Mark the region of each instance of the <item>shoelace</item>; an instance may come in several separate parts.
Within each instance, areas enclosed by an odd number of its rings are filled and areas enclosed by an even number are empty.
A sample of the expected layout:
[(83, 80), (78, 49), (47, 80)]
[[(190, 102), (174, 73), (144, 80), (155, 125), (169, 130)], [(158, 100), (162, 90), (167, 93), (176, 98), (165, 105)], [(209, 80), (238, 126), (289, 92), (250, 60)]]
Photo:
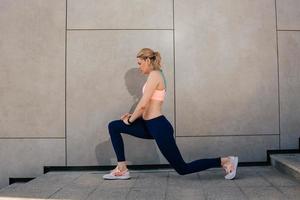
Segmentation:
[(230, 163), (229, 165), (225, 166), (225, 170), (226, 174), (228, 174), (234, 171), (234, 167), (233, 166), (231, 172), (230, 169), (227, 168), (230, 168), (230, 164), (232, 165), (234, 164), (230, 161)]
[(111, 175), (118, 176), (123, 176), (128, 170), (127, 168), (125, 171), (121, 172), (118, 167), (116, 170), (111, 172), (113, 174)]

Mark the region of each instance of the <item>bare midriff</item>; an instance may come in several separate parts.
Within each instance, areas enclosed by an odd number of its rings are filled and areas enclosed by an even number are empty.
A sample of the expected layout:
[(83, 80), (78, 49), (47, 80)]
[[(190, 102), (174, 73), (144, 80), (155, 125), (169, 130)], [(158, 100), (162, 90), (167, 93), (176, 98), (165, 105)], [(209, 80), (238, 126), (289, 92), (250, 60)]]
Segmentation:
[(147, 104), (145, 109), (142, 115), (143, 117), (143, 119), (148, 120), (159, 116), (162, 115), (161, 111), (161, 107), (163, 103), (163, 101), (154, 100), (150, 100), (148, 104)]

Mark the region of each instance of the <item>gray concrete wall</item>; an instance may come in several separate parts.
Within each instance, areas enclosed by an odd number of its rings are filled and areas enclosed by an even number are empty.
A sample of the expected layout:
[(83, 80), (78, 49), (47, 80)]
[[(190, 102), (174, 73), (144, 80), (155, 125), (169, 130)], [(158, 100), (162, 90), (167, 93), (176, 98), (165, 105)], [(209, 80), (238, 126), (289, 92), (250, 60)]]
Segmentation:
[[(116, 0), (86, 1), (38, 0), (16, 1), (2, 0), (0, 6), (0, 25), (1, 29), (0, 46), (0, 109), (0, 188), (8, 184), (8, 177), (30, 177), (40, 175), (44, 165), (62, 166), (114, 165), (116, 160), (107, 129), (108, 122), (119, 118), (123, 113), (133, 110), (141, 95), (141, 88), (146, 78), (137, 71), (135, 55), (140, 48), (149, 47), (161, 52), (163, 59), (163, 67), (167, 80), (168, 92), (163, 111), (174, 127), (177, 143), (186, 161), (200, 158), (236, 154), (242, 162), (255, 161), (266, 161), (266, 149), (297, 148), (297, 139), (300, 135), (300, 108), (299, 103), (300, 74), (299, 61), (300, 46), (299, 1), (295, 0), (187, 0), (157, 0), (131, 1)], [(154, 142), (123, 135), (127, 160), (129, 164), (154, 164), (167, 163)]]
[(8, 185), (8, 177), (34, 177), (43, 173), (43, 166), (48, 165), (65, 165), (66, 156), (65, 151), (65, 55), (65, 15), (66, 5), (65, 1), (57, 0), (46, 1), (34, 0), (19, 1), (1, 0), (0, 5), (0, 124), (0, 188)]

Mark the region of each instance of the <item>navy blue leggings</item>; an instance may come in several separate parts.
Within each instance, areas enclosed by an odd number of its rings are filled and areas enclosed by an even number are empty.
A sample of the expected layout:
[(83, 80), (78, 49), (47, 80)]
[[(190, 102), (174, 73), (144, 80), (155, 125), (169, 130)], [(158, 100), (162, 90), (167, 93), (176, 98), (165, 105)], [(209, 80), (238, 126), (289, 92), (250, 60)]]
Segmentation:
[(112, 144), (117, 157), (118, 162), (125, 161), (124, 149), (124, 145), (121, 133), (128, 134), (139, 138), (148, 139), (154, 139), (156, 142), (161, 152), (178, 174), (183, 175), (201, 171), (210, 168), (217, 167), (221, 167), (221, 158), (219, 157), (215, 158), (201, 159), (186, 163), (183, 159), (179, 150), (177, 146), (173, 135), (174, 131), (172, 126), (170, 122), (166, 119), (164, 115), (159, 116), (149, 120), (145, 120), (141, 117), (137, 118), (132, 125), (128, 125), (123, 122), (123, 120), (115, 120), (110, 122), (108, 126), (109, 132), (111, 139)]

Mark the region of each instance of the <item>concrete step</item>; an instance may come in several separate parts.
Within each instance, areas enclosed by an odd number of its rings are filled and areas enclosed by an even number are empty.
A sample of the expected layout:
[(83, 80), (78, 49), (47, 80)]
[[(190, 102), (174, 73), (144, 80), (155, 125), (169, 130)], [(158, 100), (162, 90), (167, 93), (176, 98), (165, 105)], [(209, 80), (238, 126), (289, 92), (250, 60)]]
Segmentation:
[(20, 186), (21, 185), (22, 185), (26, 183), (21, 183), (17, 182), (19, 183), (14, 183), (7, 186), (1, 189), (0, 190), (0, 194), (1, 192), (1, 191), (8, 190), (13, 190)]
[(272, 166), (278, 170), (284, 173), (292, 176), (299, 180), (300, 180), (300, 153), (294, 153), (292, 154), (276, 154), (270, 155), (271, 161)]
[(62, 172), (63, 173), (58, 172), (56, 173), (50, 173), (44, 174), (28, 182), (24, 183), (15, 183), (8, 186), (0, 190), (0, 200), (9, 199), (16, 199), (11, 197), (17, 197), (23, 200), (23, 199), (32, 198), (45, 199), (50, 197), (58, 191), (67, 184), (71, 182), (75, 179), (79, 177), (82, 173), (72, 172), (66, 172), (68, 173)]

